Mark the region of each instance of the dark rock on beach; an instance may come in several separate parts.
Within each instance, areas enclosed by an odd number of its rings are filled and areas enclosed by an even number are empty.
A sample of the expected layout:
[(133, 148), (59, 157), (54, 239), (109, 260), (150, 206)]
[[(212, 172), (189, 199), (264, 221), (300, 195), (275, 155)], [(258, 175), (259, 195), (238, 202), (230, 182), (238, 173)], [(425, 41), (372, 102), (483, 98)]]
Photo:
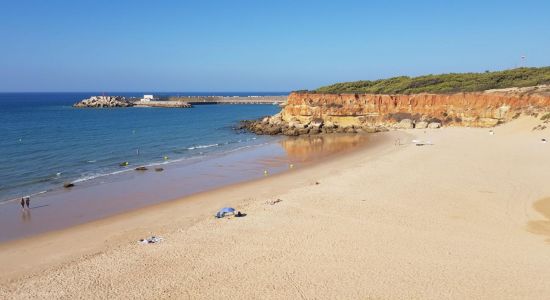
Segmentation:
[(284, 121), (278, 113), (277, 115), (261, 118), (263, 119), (241, 121), (240, 124), (234, 129), (241, 130), (246, 130), (261, 135), (277, 135), (281, 134), (287, 136), (312, 135), (322, 134), (341, 133), (375, 132), (388, 130), (380, 126), (374, 127), (375, 126), (367, 127), (343, 126), (335, 124), (331, 122), (327, 122), (319, 118), (315, 118), (310, 121), (303, 122), (297, 119), (292, 119), (289, 121)]

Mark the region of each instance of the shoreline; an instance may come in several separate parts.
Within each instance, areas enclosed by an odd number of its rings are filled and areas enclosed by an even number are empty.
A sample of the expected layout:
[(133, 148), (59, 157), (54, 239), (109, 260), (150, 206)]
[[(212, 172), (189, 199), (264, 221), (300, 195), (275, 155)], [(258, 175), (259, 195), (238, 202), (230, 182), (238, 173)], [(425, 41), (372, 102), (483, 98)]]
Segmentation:
[[(154, 204), (177, 199), (228, 185), (264, 177), (264, 170), (269, 171), (269, 175), (289, 171), (289, 164), (302, 168), (339, 153), (349, 152), (346, 148), (359, 147), (354, 143), (365, 143), (368, 137), (361, 135), (351, 136), (342, 135), (336, 136), (287, 138), (283, 139), (278, 138), (261, 144), (255, 144), (205, 156), (160, 163), (164, 171), (156, 172), (149, 166), (154, 164), (145, 164), (150, 170), (137, 172), (132, 168), (89, 180), (69, 189), (59, 188), (32, 198), (29, 214), (21, 213), (16, 199), (0, 206), (0, 243), (77, 225)], [(302, 148), (303, 153), (297, 153), (296, 148)]]
[[(195, 156), (181, 157), (174, 159), (166, 160), (162, 161), (158, 159), (145, 162), (122, 168), (105, 173), (95, 173), (94, 175), (82, 176), (66, 182), (75, 184), (76, 185), (69, 190), (65, 189), (61, 183), (59, 186), (40, 191), (33, 192), (27, 195), (33, 197), (42, 195), (46, 193), (52, 193), (64, 191), (72, 191), (88, 185), (101, 178), (113, 176), (118, 176), (124, 173), (131, 173), (136, 171), (135, 168), (140, 167), (160, 167), (168, 165), (191, 163), (202, 160), (227, 155), (235, 151), (244, 150), (254, 147), (259, 147), (278, 142), (276, 139), (258, 144), (251, 144), (232, 149), (228, 149), (218, 153), (208, 153), (208, 156), (201, 154)], [(11, 202), (15, 202), (20, 200), (20, 196), (13, 198), (8, 198), (0, 200), (0, 206), (9, 204)], [(222, 146), (222, 144), (218, 144), (214, 145), (200, 145), (192, 149), (186, 148), (189, 150), (199, 149)], [(249, 142), (256, 139), (251, 137), (244, 142)]]
[[(550, 274), (546, 200), (550, 194), (548, 145), (540, 141), (550, 134), (550, 129), (532, 131), (541, 120), (522, 118), (491, 129), (465, 128), (395, 131), (374, 134), (365, 148), (332, 158), (315, 165), (153, 206), (65, 230), (7, 244), (0, 244), (0, 262), (4, 267), (0, 280), (0, 297), (29, 298), (56, 296), (76, 298), (111, 297), (168, 298), (186, 295), (190, 298), (212, 298), (217, 296), (287, 298), (484, 298), (543, 298), (550, 290), (545, 280)], [(229, 205), (248, 214), (245, 218), (214, 219), (213, 215), (219, 208)], [(164, 237), (160, 244), (140, 245), (136, 240), (152, 235)], [(430, 141), (419, 146), (413, 140)], [(273, 205), (267, 203), (277, 199), (283, 200)], [(394, 145), (397, 137), (402, 144)]]
[[(3, 271), (0, 275), (0, 281), (10, 278), (11, 280), (23, 277), (29, 272), (34, 273), (45, 265), (49, 266), (68, 263), (80, 257), (91, 255), (97, 255), (106, 249), (128, 244), (138, 240), (140, 236), (149, 235), (163, 235), (150, 228), (146, 229), (137, 224), (155, 224), (154, 227), (162, 231), (168, 226), (173, 227), (172, 219), (164, 216), (173, 214), (175, 209), (179, 211), (190, 209), (199, 210), (200, 216), (185, 216), (190, 219), (183, 223), (189, 227), (195, 222), (213, 216), (217, 210), (223, 206), (246, 207), (249, 200), (235, 194), (247, 194), (252, 197), (251, 191), (263, 186), (277, 182), (275, 190), (280, 190), (284, 189), (278, 180), (285, 177), (287, 182), (285, 186), (298, 187), (297, 179), (301, 177), (303, 173), (311, 174), (327, 165), (335, 165), (342, 161), (350, 161), (356, 156), (367, 152), (371, 155), (384, 151), (383, 147), (393, 145), (393, 135), (406, 136), (401, 132), (393, 132), (393, 134), (371, 134), (365, 144), (357, 148), (339, 153), (330, 154), (328, 161), (315, 161), (309, 165), (299, 168), (276, 173), (267, 177), (256, 178), (169, 200), (130, 210), (99, 219), (65, 228), (50, 231), (14, 240), (10, 240), (0, 243), (0, 262), (3, 266)], [(74, 249), (66, 256), (60, 259), (54, 249), (49, 249), (53, 245), (59, 245), (66, 242), (78, 244), (80, 249)], [(128, 225), (136, 226), (122, 233), (113, 233), (111, 228), (132, 227)], [(129, 240), (111, 240), (122, 235), (131, 235), (136, 238)], [(29, 256), (25, 260), (29, 267), (24, 269), (19, 263), (23, 256)], [(228, 193), (232, 195), (233, 201), (216, 200), (216, 198), (227, 197)], [(34, 254), (27, 253), (29, 248), (38, 249)], [(98, 244), (93, 237), (101, 237), (102, 243)], [(263, 194), (273, 194), (272, 190)], [(15, 265), (9, 262), (19, 261)]]

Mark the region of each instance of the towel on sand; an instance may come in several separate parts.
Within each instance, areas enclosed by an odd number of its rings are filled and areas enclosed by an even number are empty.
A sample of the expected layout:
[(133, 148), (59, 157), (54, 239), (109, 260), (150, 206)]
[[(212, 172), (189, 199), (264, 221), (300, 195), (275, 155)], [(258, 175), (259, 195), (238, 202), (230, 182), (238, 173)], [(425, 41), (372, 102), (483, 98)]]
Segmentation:
[(163, 239), (162, 237), (151, 236), (151, 237), (144, 239), (140, 239), (138, 242), (138, 243), (145, 244), (159, 243), (164, 240)]

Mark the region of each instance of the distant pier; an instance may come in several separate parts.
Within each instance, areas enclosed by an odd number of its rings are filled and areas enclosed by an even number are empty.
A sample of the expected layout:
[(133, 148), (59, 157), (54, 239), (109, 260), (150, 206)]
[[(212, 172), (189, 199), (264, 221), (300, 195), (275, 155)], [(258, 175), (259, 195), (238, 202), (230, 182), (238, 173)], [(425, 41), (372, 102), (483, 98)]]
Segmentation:
[(79, 108), (88, 107), (102, 108), (113, 107), (153, 107), (176, 108), (190, 108), (195, 105), (237, 104), (253, 104), (276, 105), (283, 106), (287, 99), (287, 96), (200, 96), (191, 96), (177, 97), (173, 96), (158, 98), (151, 95), (144, 95), (144, 98), (128, 98), (120, 96), (93, 96), (72, 105)]
[(244, 96), (233, 97), (207, 96), (209, 97), (199, 96), (196, 97), (192, 96), (187, 96), (183, 97), (168, 97), (167, 102), (173, 101), (184, 102), (188, 103), (192, 105), (203, 105), (226, 104), (266, 104), (281, 105), (287, 100), (287, 96), (254, 96), (242, 97)]

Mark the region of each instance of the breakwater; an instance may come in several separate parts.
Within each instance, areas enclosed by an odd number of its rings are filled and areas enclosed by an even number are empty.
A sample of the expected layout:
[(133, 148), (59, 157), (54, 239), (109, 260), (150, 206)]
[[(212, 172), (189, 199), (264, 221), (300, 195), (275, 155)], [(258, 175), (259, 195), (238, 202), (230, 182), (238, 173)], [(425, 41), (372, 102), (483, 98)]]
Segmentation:
[(275, 105), (282, 104), (287, 100), (288, 96), (187, 96), (183, 97), (168, 97), (167, 101), (181, 101), (189, 103), (193, 105), (210, 104), (277, 104)]
[(189, 108), (195, 105), (222, 104), (265, 104), (282, 105), (287, 100), (287, 96), (186, 96), (180, 97), (176, 96), (172, 96), (157, 98), (153, 100), (136, 98), (128, 98), (120, 96), (94, 96), (82, 100), (74, 104), (73, 107), (84, 108), (88, 107), (95, 108), (124, 107), (154, 107), (177, 108)]

